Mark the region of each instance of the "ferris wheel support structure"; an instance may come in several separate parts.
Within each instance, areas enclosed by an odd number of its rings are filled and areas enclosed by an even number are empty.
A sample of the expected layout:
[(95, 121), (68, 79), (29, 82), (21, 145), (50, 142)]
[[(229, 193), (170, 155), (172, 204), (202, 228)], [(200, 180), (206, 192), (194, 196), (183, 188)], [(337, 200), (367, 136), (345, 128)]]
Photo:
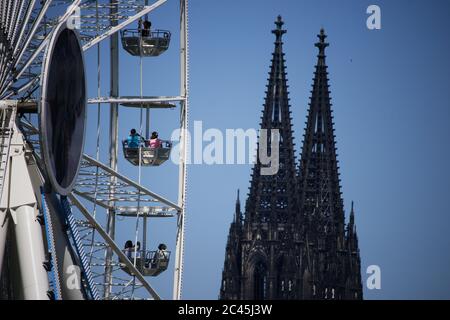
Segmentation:
[[(0, 278), (0, 297), (11, 299), (98, 299), (161, 299), (160, 295), (151, 286), (147, 277), (156, 276), (168, 268), (170, 254), (162, 260), (166, 264), (149, 267), (126, 256), (115, 240), (124, 237), (121, 221), (135, 216), (136, 221), (158, 218), (172, 218), (176, 223), (172, 298), (181, 300), (182, 286), (186, 193), (186, 177), (188, 106), (188, 0), (179, 0), (180, 16), (180, 93), (172, 96), (144, 96), (141, 89), (140, 96), (119, 96), (119, 36), (126, 51), (126, 27), (164, 4), (168, 0), (95, 0), (48, 0), (44, 1), (26, 0), (3, 0), (0, 5), (0, 128)], [(65, 170), (68, 161), (63, 161), (54, 167), (49, 152), (52, 148), (50, 134), (69, 127), (64, 121), (76, 114), (70, 107), (66, 110), (68, 116), (57, 123), (58, 127), (48, 131), (46, 115), (61, 109), (53, 106), (51, 93), (59, 92), (51, 86), (63, 83), (57, 75), (74, 75), (67, 83), (80, 84), (85, 71), (82, 52), (110, 38), (109, 92), (105, 98), (101, 96), (99, 76), (97, 96), (89, 99), (84, 92), (77, 97), (69, 97), (59, 105), (66, 107), (75, 101), (85, 101), (88, 105), (97, 104), (100, 116), (100, 106), (109, 107), (109, 164), (102, 164), (98, 153), (96, 159), (83, 153), (83, 141), (74, 145), (81, 158), (76, 169)], [(180, 136), (179, 142), (178, 185), (174, 180), (172, 187), (179, 200), (171, 200), (141, 185), (141, 177), (136, 183), (119, 172), (119, 106), (145, 108), (148, 115), (151, 108), (170, 109), (180, 106), (179, 121)], [(75, 40), (77, 61), (83, 65), (79, 72), (51, 73), (51, 65), (74, 67), (53, 55), (54, 51), (60, 52), (60, 58), (67, 45), (57, 45), (63, 32)], [(19, 288), (27, 274), (36, 276), (35, 268), (41, 276), (30, 281), (35, 289)], [(77, 288), (67, 287), (73, 265), (80, 267), (76, 278)], [(10, 194), (16, 194), (24, 199), (25, 193), (30, 196), (24, 205), (12, 205)], [(148, 51), (156, 56), (168, 49), (171, 33), (164, 31), (163, 41), (169, 41), (160, 51)], [(66, 22), (69, 18), (81, 20), (80, 30), (72, 30)], [(67, 175), (68, 180), (57, 181), (55, 167), (74, 175)], [(26, 241), (41, 247), (20, 249), (21, 258), (17, 257), (16, 248)], [(18, 186), (25, 186), (32, 184), (27, 192), (10, 192)], [(14, 151), (17, 135), (22, 135), (18, 152)], [(18, 164), (24, 156), (27, 168), (23, 171)], [(144, 243), (145, 258), (158, 251), (147, 250)], [(146, 225), (142, 226), (143, 232), (142, 239), (147, 239)], [(85, 116), (76, 123), (85, 127)], [(98, 58), (98, 75), (102, 68)], [(56, 149), (55, 155), (64, 155)], [(26, 223), (15, 223), (24, 219)], [(33, 253), (37, 258), (31, 259)]]

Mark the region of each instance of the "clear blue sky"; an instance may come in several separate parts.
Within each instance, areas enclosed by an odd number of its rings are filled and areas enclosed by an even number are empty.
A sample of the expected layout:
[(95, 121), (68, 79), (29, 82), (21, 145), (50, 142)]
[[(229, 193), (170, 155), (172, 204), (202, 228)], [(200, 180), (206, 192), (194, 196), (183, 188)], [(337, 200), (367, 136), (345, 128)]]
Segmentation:
[[(282, 14), (288, 34), (284, 37), (297, 155), (299, 154), (317, 50), (314, 46), (319, 28), (324, 27), (331, 45), (327, 51), (344, 202), (348, 214), (351, 201), (355, 200), (356, 220), (360, 242), (364, 284), (366, 279), (365, 270), (368, 265), (380, 265), (382, 273), (382, 290), (364, 290), (366, 299), (389, 299), (450, 298), (450, 213), (449, 206), (450, 186), (449, 147), (450, 127), (450, 84), (449, 39), (450, 3), (446, 1), (330, 1), (266, 0), (224, 1), (190, 0), (190, 122), (202, 120), (204, 128), (258, 128), (274, 39), (271, 33), (277, 15)], [(219, 290), (228, 228), (232, 219), (237, 188), (245, 195), (249, 187), (250, 165), (190, 165), (189, 169), (184, 283), (183, 297), (187, 299), (217, 299)], [(158, 58), (144, 60), (145, 95), (169, 95), (178, 93), (178, 44), (176, 39), (167, 53)], [(143, 184), (172, 199), (176, 199), (177, 168), (171, 163), (161, 167), (144, 169)], [(121, 95), (139, 95), (138, 58), (129, 57), (121, 51)], [(154, 27), (172, 29), (175, 40), (178, 36), (178, 1), (171, 1), (151, 16)], [(152, 112), (152, 129), (159, 131), (161, 136), (170, 134), (177, 126), (178, 110)], [(150, 247), (162, 241), (174, 246), (174, 220), (153, 222), (149, 229), (154, 240)], [(370, 31), (366, 28), (366, 9), (371, 3), (381, 6), (382, 30)], [(139, 127), (139, 112), (120, 108), (120, 135), (125, 136), (130, 127)], [(87, 54), (90, 97), (96, 93), (95, 48)], [(92, 155), (95, 138), (96, 107), (90, 105), (87, 151)], [(164, 297), (169, 298), (171, 273), (167, 272), (153, 282)], [(107, 106), (102, 106), (102, 160), (107, 161)], [(134, 221), (120, 221), (121, 241), (130, 238), (134, 228)], [(137, 169), (120, 160), (119, 170), (137, 180)], [(109, 63), (104, 49), (102, 75), (106, 79)], [(106, 81), (102, 86), (102, 94), (107, 95), (109, 85)]]

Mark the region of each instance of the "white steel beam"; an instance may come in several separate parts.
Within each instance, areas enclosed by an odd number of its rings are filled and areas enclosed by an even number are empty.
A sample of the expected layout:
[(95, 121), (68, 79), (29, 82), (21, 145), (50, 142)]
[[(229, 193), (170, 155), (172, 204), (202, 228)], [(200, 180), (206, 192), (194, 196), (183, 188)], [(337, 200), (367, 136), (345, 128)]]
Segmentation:
[(149, 103), (156, 102), (154, 103), (163, 102), (176, 102), (185, 101), (187, 97), (179, 96), (157, 96), (153, 97), (142, 97), (144, 98), (136, 97), (116, 97), (118, 98), (111, 97), (99, 97), (88, 99), (88, 104), (111, 103), (120, 103), (118, 104), (127, 103)]
[(182, 279), (183, 269), (185, 214), (187, 171), (186, 161), (187, 157), (187, 140), (188, 118), (188, 95), (189, 91), (188, 84), (188, 52), (189, 48), (188, 43), (188, 0), (180, 0), (180, 66), (181, 70), (180, 89), (180, 96), (187, 98), (181, 102), (180, 119), (181, 128), (180, 133), (180, 150), (178, 196), (178, 205), (180, 208), (178, 218), (178, 225), (176, 237), (176, 249), (174, 275), (173, 300), (180, 300), (182, 291)]

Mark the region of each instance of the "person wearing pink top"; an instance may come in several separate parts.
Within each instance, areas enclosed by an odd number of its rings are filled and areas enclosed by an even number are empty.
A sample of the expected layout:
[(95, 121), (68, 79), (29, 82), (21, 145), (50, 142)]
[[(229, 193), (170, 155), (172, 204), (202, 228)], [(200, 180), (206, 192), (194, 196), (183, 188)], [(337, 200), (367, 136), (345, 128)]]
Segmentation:
[(158, 133), (157, 132), (153, 132), (150, 141), (150, 148), (160, 148), (162, 146), (162, 142), (161, 141), (158, 137)]

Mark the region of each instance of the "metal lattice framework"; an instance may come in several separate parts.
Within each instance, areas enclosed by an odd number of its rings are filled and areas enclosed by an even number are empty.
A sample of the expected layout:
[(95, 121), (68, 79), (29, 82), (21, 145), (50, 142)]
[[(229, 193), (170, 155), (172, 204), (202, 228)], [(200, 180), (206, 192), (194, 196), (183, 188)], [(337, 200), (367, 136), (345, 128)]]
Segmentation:
[[(78, 233), (91, 270), (95, 285), (104, 299), (161, 299), (148, 281), (124, 255), (115, 241), (114, 228), (115, 216), (135, 216), (149, 218), (170, 218), (175, 220), (177, 225), (174, 270), (174, 280), (173, 299), (180, 299), (183, 263), (185, 198), (186, 192), (186, 137), (188, 110), (188, 41), (187, 0), (180, 0), (180, 71), (181, 83), (180, 94), (175, 97), (158, 96), (152, 97), (120, 97), (118, 90), (111, 88), (112, 97), (96, 97), (88, 99), (90, 104), (109, 104), (111, 109), (110, 130), (113, 134), (110, 141), (110, 155), (111, 163), (107, 165), (92, 157), (84, 155), (80, 172), (75, 188), (68, 198), (72, 204), (72, 209), (78, 228)], [(136, 1), (114, 0), (109, 1), (73, 0), (42, 1), (32, 0), (2, 0), (0, 4), (0, 102), (12, 101), (20, 117), (19, 126), (42, 171), (40, 147), (40, 134), (36, 115), (40, 90), (41, 67), (45, 51), (53, 30), (61, 24), (75, 21), (80, 18), (79, 30), (84, 52), (107, 39), (116, 43), (116, 51), (111, 50), (111, 83), (118, 83), (117, 75), (113, 70), (118, 68), (118, 37), (121, 30), (163, 5), (168, 0), (146, 1), (140, 0)], [(149, 102), (171, 108), (180, 106), (180, 153), (178, 191), (178, 200), (171, 201), (119, 173), (117, 166), (118, 161), (117, 118), (118, 104), (138, 106)], [(2, 121), (2, 139), (7, 139), (6, 121)], [(133, 273), (132, 277), (121, 270), (122, 263)], [(106, 209), (101, 214), (99, 209)]]
[(129, 1), (115, 0), (111, 2), (71, 0), (50, 1), (21, 0), (1, 1), (1, 38), (0, 45), (1, 61), (0, 98), (5, 99), (18, 97), (28, 99), (39, 89), (39, 79), (44, 51), (50, 38), (51, 32), (58, 24), (67, 22), (74, 12), (76, 8), (80, 8), (80, 32), (83, 43), (83, 50), (87, 50), (165, 3), (168, 0), (159, 0), (150, 5), (145, 5), (145, 1), (141, 0), (135, 1)]

